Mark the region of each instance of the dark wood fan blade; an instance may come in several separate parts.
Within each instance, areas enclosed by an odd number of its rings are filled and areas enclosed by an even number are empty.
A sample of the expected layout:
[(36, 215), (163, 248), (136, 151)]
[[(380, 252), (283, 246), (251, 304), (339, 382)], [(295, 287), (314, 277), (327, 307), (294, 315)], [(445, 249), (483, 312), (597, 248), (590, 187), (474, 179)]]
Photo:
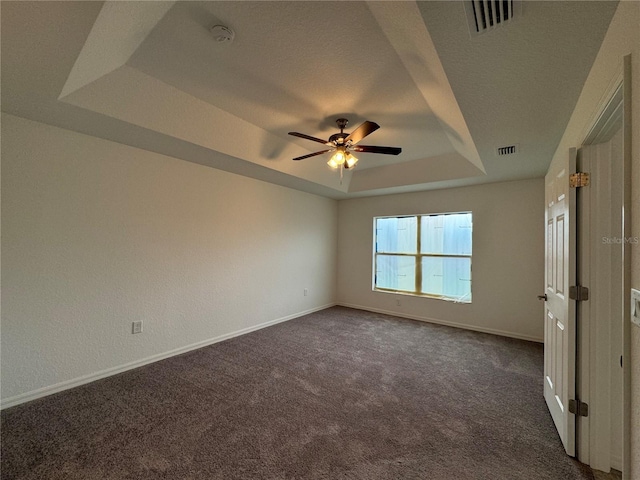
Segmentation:
[(397, 155), (401, 153), (402, 149), (398, 147), (374, 146), (366, 146), (362, 145), (360, 146), (355, 146), (350, 149), (353, 151), (358, 152), (373, 153), (393, 155)]
[(294, 158), (292, 159), (295, 160), (302, 160), (311, 157), (323, 154), (328, 152), (332, 150), (329, 149), (327, 150), (325, 150), (317, 152), (302, 156)]
[(345, 143), (350, 141), (352, 145), (356, 144), (364, 138), (381, 127), (377, 123), (366, 121), (363, 123), (347, 137), (345, 139)]
[(327, 145), (328, 143), (327, 141), (314, 137), (304, 134), (297, 132), (288, 132), (289, 135), (295, 136), (301, 138), (307, 139), (313, 141)]

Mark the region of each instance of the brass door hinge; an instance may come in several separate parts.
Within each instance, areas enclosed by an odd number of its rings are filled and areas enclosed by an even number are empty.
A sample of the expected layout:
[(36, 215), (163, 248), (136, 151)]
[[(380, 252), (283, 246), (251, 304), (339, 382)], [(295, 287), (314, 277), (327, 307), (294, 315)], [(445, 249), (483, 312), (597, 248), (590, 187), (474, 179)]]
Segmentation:
[(575, 415), (584, 417), (588, 417), (589, 409), (588, 404), (584, 403), (577, 399), (570, 399), (569, 402), (569, 412)]
[(589, 288), (579, 285), (574, 286), (569, 286), (569, 298), (578, 301), (587, 301), (589, 298)]
[(570, 188), (576, 188), (585, 187), (590, 185), (590, 174), (585, 172), (579, 172), (571, 174), (569, 177)]

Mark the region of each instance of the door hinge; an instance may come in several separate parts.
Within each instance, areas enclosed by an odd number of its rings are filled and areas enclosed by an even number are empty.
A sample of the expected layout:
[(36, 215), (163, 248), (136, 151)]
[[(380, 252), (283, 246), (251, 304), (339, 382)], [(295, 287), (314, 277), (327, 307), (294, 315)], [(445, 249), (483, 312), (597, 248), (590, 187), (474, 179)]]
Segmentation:
[(569, 286), (569, 298), (578, 301), (587, 301), (589, 298), (589, 288), (579, 285), (574, 286)]
[(569, 402), (569, 412), (575, 415), (584, 417), (588, 417), (589, 409), (588, 404), (582, 402), (578, 399), (570, 399)]
[(585, 187), (590, 185), (590, 174), (585, 172), (579, 172), (569, 175), (570, 188), (576, 188)]

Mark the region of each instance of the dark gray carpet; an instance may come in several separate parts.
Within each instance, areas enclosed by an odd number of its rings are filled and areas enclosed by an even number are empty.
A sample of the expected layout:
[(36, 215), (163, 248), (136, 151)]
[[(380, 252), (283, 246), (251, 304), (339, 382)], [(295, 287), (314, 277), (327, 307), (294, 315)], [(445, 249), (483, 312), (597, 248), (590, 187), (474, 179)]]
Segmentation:
[(538, 344), (336, 307), (2, 411), (2, 479), (386, 479), (551, 479), (593, 479), (589, 469), (565, 455), (543, 400), (542, 383), (543, 348)]

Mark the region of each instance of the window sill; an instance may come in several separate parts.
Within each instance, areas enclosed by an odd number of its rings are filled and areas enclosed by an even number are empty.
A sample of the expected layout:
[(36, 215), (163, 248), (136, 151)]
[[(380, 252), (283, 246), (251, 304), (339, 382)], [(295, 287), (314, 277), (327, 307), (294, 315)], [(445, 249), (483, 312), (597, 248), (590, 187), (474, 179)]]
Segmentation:
[(373, 288), (372, 291), (374, 292), (407, 296), (415, 297), (420, 298), (425, 298), (444, 301), (452, 303), (461, 304), (472, 304), (472, 298), (468, 298), (464, 297), (459, 298), (443, 296), (428, 294), (420, 294), (411, 292), (391, 290), (377, 288)]

